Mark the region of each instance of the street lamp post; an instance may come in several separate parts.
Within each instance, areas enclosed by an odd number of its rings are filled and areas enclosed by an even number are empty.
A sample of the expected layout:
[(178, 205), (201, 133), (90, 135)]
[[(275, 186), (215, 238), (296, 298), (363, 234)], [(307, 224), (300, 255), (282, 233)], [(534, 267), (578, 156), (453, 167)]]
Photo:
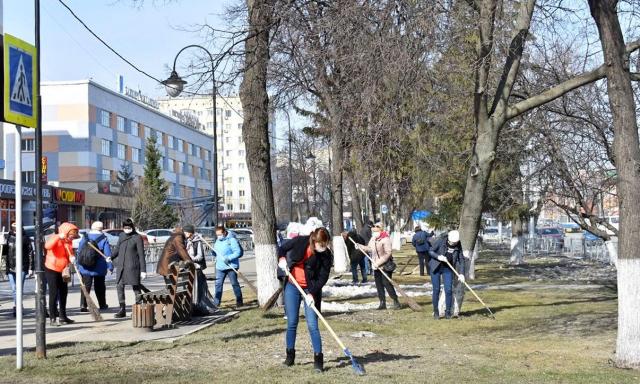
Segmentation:
[(179, 96), (187, 82), (180, 77), (176, 71), (176, 63), (179, 56), (183, 51), (189, 48), (198, 48), (206, 52), (210, 59), (212, 72), (212, 78), (213, 86), (212, 90), (213, 112), (213, 149), (212, 153), (213, 159), (213, 179), (214, 201), (214, 226), (217, 226), (219, 222), (219, 217), (218, 200), (219, 202), (218, 189), (217, 148), (217, 111), (216, 98), (217, 90), (215, 76), (215, 65), (212, 54), (204, 47), (200, 45), (192, 44), (181, 49), (176, 55), (174, 59), (173, 68), (170, 77), (162, 82), (167, 92), (170, 97), (175, 97)]

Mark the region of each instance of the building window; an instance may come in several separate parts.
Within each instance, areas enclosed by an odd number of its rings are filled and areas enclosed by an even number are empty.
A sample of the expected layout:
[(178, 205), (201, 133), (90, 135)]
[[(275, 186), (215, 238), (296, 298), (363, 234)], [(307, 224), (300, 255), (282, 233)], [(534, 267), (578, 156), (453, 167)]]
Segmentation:
[(140, 149), (134, 148), (132, 148), (132, 161), (138, 163), (140, 162)]
[(226, 138), (225, 136), (225, 141), (226, 143), (230, 143), (230, 140), (231, 138), (227, 136)]
[(120, 116), (117, 116), (116, 121), (117, 119), (117, 130), (121, 132), (125, 132), (125, 121), (124, 117)]
[(225, 152), (225, 156), (229, 157), (231, 156), (231, 152), (232, 151), (228, 150), (226, 151)]
[(231, 129), (231, 124), (226, 124), (225, 127), (225, 133), (228, 133)]
[(239, 195), (240, 197), (244, 197), (245, 195), (245, 191), (243, 190), (239, 190)]
[(238, 130), (241, 131), (242, 131), (243, 125), (242, 123), (238, 123), (237, 126)]
[(107, 156), (111, 156), (111, 141), (104, 139), (101, 140), (102, 155)]
[(125, 159), (126, 150), (126, 146), (123, 144), (118, 144), (117, 147), (117, 155), (118, 159)]
[(182, 174), (191, 176), (190, 175), (189, 169), (190, 169), (189, 165), (185, 162), (183, 162), (182, 165)]
[(245, 164), (243, 163), (239, 163), (238, 166), (239, 169), (245, 169)]
[(21, 142), (21, 150), (27, 152), (33, 152), (35, 149), (35, 139), (23, 139)]
[(173, 188), (173, 196), (179, 197), (180, 195), (180, 188), (178, 184), (176, 183), (174, 183)]
[(228, 197), (232, 197), (233, 195), (233, 191), (229, 190), (226, 191), (226, 196)]
[(200, 168), (200, 178), (204, 179), (205, 177), (205, 173), (206, 173), (204, 168)]
[(211, 151), (207, 150), (205, 150), (205, 155), (206, 161), (211, 161)]
[(246, 209), (246, 205), (244, 204), (239, 204), (239, 210), (241, 211), (245, 211)]
[(184, 150), (184, 141), (181, 139), (177, 139), (177, 149), (179, 152), (183, 152)]
[(225, 183), (230, 184), (232, 183), (232, 177), (226, 177), (224, 180)]
[(227, 209), (229, 211), (233, 211), (233, 204), (227, 204), (226, 210)]
[(214, 130), (213, 129), (214, 125), (213, 122), (208, 122), (206, 126), (207, 128), (208, 129)]
[(241, 184), (245, 182), (245, 178), (243, 177), (239, 177), (239, 183), (241, 183)]
[(139, 127), (138, 123), (134, 121), (130, 121), (130, 129), (131, 135), (138, 137), (139, 137)]
[(238, 153), (239, 156), (245, 156), (245, 150), (239, 150)]
[(208, 109), (207, 112), (207, 116), (212, 116), (213, 114), (213, 109)]
[(168, 171), (173, 172), (175, 172), (175, 163), (174, 159), (170, 159), (172, 158), (168, 159), (168, 165), (167, 167)]
[(240, 136), (238, 138), (238, 143), (241, 144), (244, 142), (243, 138), (244, 137)]
[(110, 170), (103, 169), (101, 172), (102, 180), (105, 181), (110, 181), (111, 179), (111, 174)]
[(106, 127), (110, 127), (110, 113), (106, 111), (102, 110), (104, 111), (101, 111), (101, 124)]
[(150, 138), (152, 133), (152, 129), (150, 127), (146, 126), (144, 128), (145, 139), (146, 139)]
[(35, 183), (36, 181), (35, 171), (23, 171), (21, 176), (23, 184), (24, 183)]
[(231, 112), (233, 111), (229, 110), (225, 110), (225, 116), (226, 118), (230, 118), (231, 116)]

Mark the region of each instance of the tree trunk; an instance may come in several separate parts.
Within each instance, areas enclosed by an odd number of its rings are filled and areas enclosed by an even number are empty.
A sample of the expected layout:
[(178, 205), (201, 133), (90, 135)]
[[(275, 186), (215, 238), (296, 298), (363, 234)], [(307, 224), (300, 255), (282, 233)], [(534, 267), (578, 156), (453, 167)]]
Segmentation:
[(620, 216), (618, 258), (617, 266), (618, 274), (618, 330), (616, 350), (616, 363), (619, 367), (640, 369), (640, 283), (640, 255), (637, 251), (637, 246), (640, 241), (640, 228), (637, 224), (640, 220), (640, 146), (634, 97), (629, 68), (629, 55), (626, 51), (617, 13), (618, 0), (589, 0), (591, 13), (597, 25), (603, 50), (606, 69), (608, 96), (613, 119), (614, 141), (614, 153), (618, 177), (617, 182), (617, 189), (620, 205)]
[(519, 217), (512, 222), (512, 230), (510, 250), (511, 254), (510, 259), (510, 264), (515, 265), (519, 265), (523, 263), (524, 253), (524, 238), (522, 228), (522, 219)]
[(270, 163), (269, 122), (269, 100), (266, 87), (267, 81), (267, 70), (269, 59), (269, 33), (272, 20), (273, 0), (247, 0), (249, 28), (245, 48), (244, 76), (239, 90), (244, 113), (243, 136), (246, 148), (246, 156), (252, 192), (252, 204), (251, 209), (254, 235), (258, 296), (258, 303), (262, 306), (279, 287), (276, 275), (277, 259), (275, 236), (276, 223)]
[(356, 226), (358, 230), (362, 229), (364, 224), (363, 219), (362, 212), (363, 212), (360, 199), (360, 192), (356, 186), (356, 180), (351, 167), (346, 167), (345, 169), (347, 184), (349, 189), (351, 193), (352, 209), (352, 217), (355, 222)]

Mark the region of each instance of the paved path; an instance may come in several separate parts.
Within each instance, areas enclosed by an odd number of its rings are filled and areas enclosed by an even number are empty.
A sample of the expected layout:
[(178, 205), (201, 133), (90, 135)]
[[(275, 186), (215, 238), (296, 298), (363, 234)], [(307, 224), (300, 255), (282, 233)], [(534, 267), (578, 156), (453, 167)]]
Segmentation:
[[(123, 319), (114, 319), (113, 314), (119, 309), (115, 284), (115, 275), (107, 275), (107, 304), (111, 307), (101, 312), (105, 321), (95, 323), (89, 313), (79, 313), (80, 291), (76, 275), (74, 286), (70, 282), (67, 309), (67, 315), (77, 323), (57, 327), (49, 327), (47, 319), (47, 344), (67, 342), (96, 341), (127, 341), (160, 340), (172, 341), (180, 337), (237, 315), (238, 312), (224, 311), (211, 317), (195, 318), (190, 322), (178, 325), (175, 329), (147, 332), (132, 328), (130, 316), (130, 306), (134, 301), (134, 294), (130, 287), (126, 288), (127, 317)], [(15, 354), (15, 320), (11, 315), (13, 305), (9, 283), (3, 280), (0, 284), (0, 355)], [(27, 279), (25, 286), (23, 331), (24, 335), (23, 344), (26, 349), (35, 348), (35, 279)], [(255, 281), (256, 277), (255, 268), (255, 259), (252, 252), (246, 252), (241, 261), (241, 271), (251, 281)], [(164, 285), (162, 277), (154, 274), (143, 281), (144, 285), (151, 290), (159, 289)], [(204, 271), (209, 280), (215, 278), (215, 270), (212, 263), (208, 262), (209, 267)], [(227, 280), (224, 287), (224, 292), (231, 292), (231, 288)], [(213, 281), (209, 281), (209, 290), (214, 293)], [(243, 286), (243, 292), (248, 291)]]

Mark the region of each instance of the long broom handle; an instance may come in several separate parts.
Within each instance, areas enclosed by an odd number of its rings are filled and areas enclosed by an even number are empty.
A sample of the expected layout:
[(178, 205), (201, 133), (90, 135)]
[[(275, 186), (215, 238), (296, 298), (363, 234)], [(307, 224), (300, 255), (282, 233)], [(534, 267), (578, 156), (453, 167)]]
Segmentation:
[[(468, 284), (465, 279), (464, 281), (463, 279), (463, 283), (476, 298), (489, 312), (494, 318), (495, 316), (493, 313), (489, 308), (483, 301)], [(459, 279), (460, 275), (456, 270), (450, 263), (448, 260), (444, 260), (448, 266), (454, 273)]]
[[(342, 349), (343, 350), (347, 349), (345, 346), (325, 319), (315, 306), (316, 305), (307, 306), (312, 308), (312, 309), (316, 314), (325, 326), (329, 331), (332, 336)], [(286, 274), (289, 279), (289, 281), (293, 283), (299, 291), (303, 297), (303, 298), (307, 295), (296, 280), (290, 273), (288, 269), (285, 269)]]
[[(253, 290), (256, 295), (258, 295), (258, 291), (256, 287), (251, 283), (245, 275), (240, 272), (235, 268), (223, 260), (224, 263), (228, 266), (239, 276), (240, 276), (243, 281)], [(202, 237), (202, 241), (211, 249), (209, 250), (213, 250), (213, 248), (210, 243), (203, 238)]]

